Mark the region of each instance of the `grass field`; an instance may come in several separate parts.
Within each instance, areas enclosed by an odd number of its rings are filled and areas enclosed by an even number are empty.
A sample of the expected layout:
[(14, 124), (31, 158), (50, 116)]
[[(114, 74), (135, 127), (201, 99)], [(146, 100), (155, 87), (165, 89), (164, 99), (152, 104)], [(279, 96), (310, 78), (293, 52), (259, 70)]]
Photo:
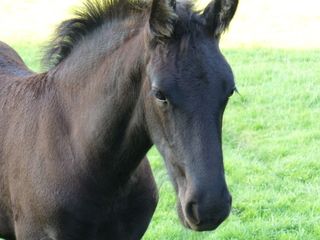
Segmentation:
[[(285, 20), (277, 25), (278, 30), (272, 27), (276, 19), (271, 18), (269, 27), (266, 17), (255, 13), (257, 20), (274, 31), (279, 31), (281, 36), (270, 36), (257, 30), (251, 40), (243, 36), (238, 28), (245, 30), (251, 23), (245, 13), (249, 6), (243, 6), (230, 31), (231, 38), (227, 37), (223, 50), (234, 71), (240, 95), (234, 94), (226, 111), (224, 121), (224, 149), (226, 176), (233, 198), (233, 207), (232, 214), (225, 223), (214, 232), (208, 233), (195, 233), (185, 229), (180, 225), (175, 209), (175, 197), (161, 158), (154, 148), (148, 153), (160, 191), (160, 202), (151, 224), (144, 238), (145, 240), (164, 239), (188, 239), (192, 240), (213, 239), (223, 240), (232, 239), (251, 240), (255, 239), (320, 240), (320, 78), (320, 43), (319, 32), (313, 32), (312, 26), (320, 25), (320, 16), (315, 7), (320, 5), (316, 1), (306, 0), (299, 13), (295, 1), (291, 1), (294, 10), (283, 11), (280, 19)], [(33, 35), (29, 30), (17, 36), (12, 33), (3, 34), (0, 30), (0, 37), (13, 45), (33, 69), (39, 70), (40, 45), (43, 41), (40, 33)], [(286, 33), (280, 30), (286, 25), (290, 26), (289, 18), (298, 25), (307, 27), (298, 29), (302, 31), (300, 37), (294, 28)], [(270, 12), (282, 12), (278, 10), (272, 11), (266, 6), (271, 6), (270, 2), (281, 6), (289, 0), (277, 1), (271, 0), (262, 4)], [(0, 21), (1, 19), (1, 3), (6, 3), (7, 13), (13, 1), (0, 0)], [(251, 10), (259, 5), (251, 0), (244, 0), (243, 3), (251, 3)], [(37, 36), (31, 44), (28, 35)], [(309, 11), (303, 15), (305, 9), (309, 2)], [(29, 0), (33, 4), (40, 0)], [(238, 33), (239, 43), (235, 43)]]

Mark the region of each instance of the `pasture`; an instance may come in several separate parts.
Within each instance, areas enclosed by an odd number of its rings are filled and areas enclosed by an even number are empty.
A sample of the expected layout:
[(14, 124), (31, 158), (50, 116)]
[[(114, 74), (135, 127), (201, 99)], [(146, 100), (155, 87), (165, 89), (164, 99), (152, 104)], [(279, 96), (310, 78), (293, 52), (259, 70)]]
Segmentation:
[[(233, 210), (229, 218), (215, 232), (205, 233), (194, 233), (183, 228), (178, 219), (175, 209), (175, 197), (160, 156), (154, 148), (148, 153), (160, 191), (160, 201), (156, 212), (144, 239), (224, 239), (311, 239), (320, 239), (320, 123), (320, 61), (319, 34), (314, 27), (320, 25), (320, 16), (316, 11), (319, 4), (315, 1), (305, 1), (304, 6), (296, 6), (298, 1), (282, 1), (278, 7), (284, 7), (285, 2), (294, 6), (288, 11), (272, 10), (272, 3), (277, 6), (277, 1), (273, 0), (260, 5), (251, 0), (242, 0), (240, 4), (240, 10), (233, 23), (229, 33), (225, 35), (223, 52), (233, 68), (240, 95), (236, 94), (231, 98), (224, 117), (223, 141), (225, 165), (227, 181), (233, 197)], [(41, 7), (41, 18), (47, 17), (48, 2), (36, 0), (23, 1), (19, 0), (0, 0), (0, 39), (12, 45), (19, 52), (30, 67), (35, 70), (40, 70), (39, 58), (41, 54), (41, 47), (49, 33), (53, 23), (65, 16), (65, 10), (58, 11), (64, 3), (59, 0), (52, 4), (51, 12), (60, 13), (47, 19), (48, 21), (35, 20), (34, 12), (23, 11), (13, 7), (15, 3), (33, 11), (35, 6)], [(263, 7), (269, 13), (282, 13), (281, 17), (276, 18), (271, 14), (258, 14), (254, 9)], [(253, 16), (248, 13), (250, 10), (254, 12)], [(37, 23), (31, 26), (29, 21)], [(304, 10), (311, 10), (303, 15)], [(290, 24), (296, 24), (294, 29)], [(265, 25), (265, 31), (260, 30)], [(249, 20), (255, 19), (254, 24)]]

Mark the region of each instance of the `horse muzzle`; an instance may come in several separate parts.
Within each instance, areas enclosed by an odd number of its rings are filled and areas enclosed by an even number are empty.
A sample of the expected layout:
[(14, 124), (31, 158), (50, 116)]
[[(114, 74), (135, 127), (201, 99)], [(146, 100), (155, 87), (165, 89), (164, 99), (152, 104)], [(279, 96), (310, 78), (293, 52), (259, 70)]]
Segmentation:
[(195, 196), (188, 198), (185, 202), (180, 200), (178, 206), (178, 214), (183, 225), (186, 227), (195, 231), (206, 231), (215, 230), (229, 215), (231, 210), (232, 202), (232, 198), (228, 191), (223, 191), (225, 192), (223, 197), (217, 200), (213, 198), (213, 199), (198, 198)]

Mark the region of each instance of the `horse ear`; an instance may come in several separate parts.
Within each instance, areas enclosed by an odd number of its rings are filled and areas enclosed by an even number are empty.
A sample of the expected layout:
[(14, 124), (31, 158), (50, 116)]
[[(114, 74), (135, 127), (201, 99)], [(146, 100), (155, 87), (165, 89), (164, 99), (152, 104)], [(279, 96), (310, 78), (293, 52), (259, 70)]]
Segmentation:
[(203, 13), (203, 15), (206, 21), (206, 24), (210, 32), (212, 32), (216, 38), (220, 38), (221, 34), (227, 29), (236, 11), (238, 4), (238, 0), (213, 0), (212, 2), (208, 4)]
[(151, 12), (149, 20), (150, 31), (152, 35), (152, 37), (160, 40), (161, 42), (161, 39), (170, 37), (173, 31), (174, 25), (174, 23), (177, 17), (175, 13), (176, 1), (174, 0), (153, 0), (152, 3)]

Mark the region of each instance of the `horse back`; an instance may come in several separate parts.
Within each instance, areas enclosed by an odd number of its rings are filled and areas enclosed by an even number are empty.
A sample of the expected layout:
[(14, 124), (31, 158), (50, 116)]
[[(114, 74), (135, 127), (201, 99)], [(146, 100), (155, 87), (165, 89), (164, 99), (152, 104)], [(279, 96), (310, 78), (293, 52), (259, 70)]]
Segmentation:
[(25, 64), (22, 59), (15, 50), (5, 43), (0, 41), (0, 81), (12, 77), (21, 77), (29, 75), (34, 73), (25, 65)]

